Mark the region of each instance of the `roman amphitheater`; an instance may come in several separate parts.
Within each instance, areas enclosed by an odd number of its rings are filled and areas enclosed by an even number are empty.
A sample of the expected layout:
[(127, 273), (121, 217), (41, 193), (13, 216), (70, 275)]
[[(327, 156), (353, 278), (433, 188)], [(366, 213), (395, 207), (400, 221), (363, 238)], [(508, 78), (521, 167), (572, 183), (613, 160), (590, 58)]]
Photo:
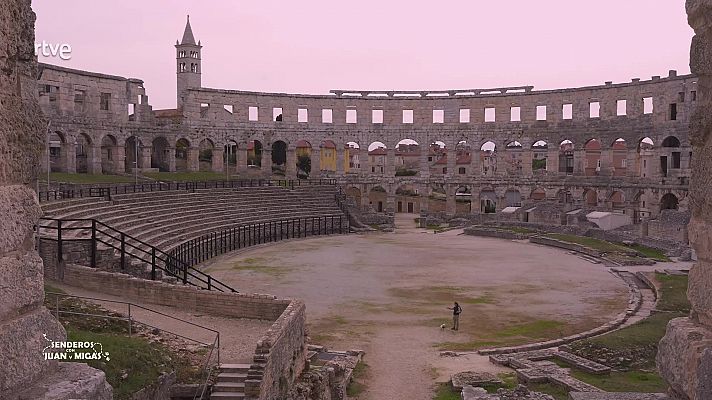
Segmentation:
[[(175, 45), (176, 109), (153, 109), (143, 80), (40, 63), (32, 55), (35, 17), (27, 0), (0, 0), (1, 115), (5, 121), (0, 156), (0, 202), (9, 212), (0, 224), (0, 287), (0, 397), (4, 399), (200, 399), (337, 400), (431, 399), (712, 400), (712, 273), (710, 269), (710, 117), (712, 75), (712, 1), (687, 0), (688, 21), (694, 29), (690, 76), (671, 70), (662, 76), (576, 88), (540, 91), (531, 86), (415, 91), (334, 90), (324, 95), (252, 92), (202, 87), (202, 47), (188, 21)], [(46, 341), (100, 341), (108, 359), (88, 363), (62, 362), (47, 356)], [(451, 329), (453, 302), (463, 306), (458, 329)]]

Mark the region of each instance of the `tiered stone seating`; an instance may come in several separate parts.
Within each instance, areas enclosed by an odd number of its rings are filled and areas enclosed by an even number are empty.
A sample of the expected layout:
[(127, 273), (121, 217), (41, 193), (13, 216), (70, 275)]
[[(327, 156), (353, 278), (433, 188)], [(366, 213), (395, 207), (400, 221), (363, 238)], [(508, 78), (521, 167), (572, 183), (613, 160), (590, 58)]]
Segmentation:
[[(338, 215), (345, 217), (335, 201), (336, 186), (302, 186), (292, 190), (277, 186), (265, 186), (228, 189), (218, 189), (198, 190), (194, 192), (180, 191), (148, 192), (113, 196), (111, 202), (98, 198), (87, 198), (58, 201), (44, 204), (43, 208), (46, 217), (65, 219), (87, 219), (92, 218), (167, 252), (181, 243), (208, 233), (239, 225), (284, 219)], [(66, 231), (63, 235), (67, 238), (87, 232)], [(64, 228), (86, 225), (79, 222), (64, 223)]]

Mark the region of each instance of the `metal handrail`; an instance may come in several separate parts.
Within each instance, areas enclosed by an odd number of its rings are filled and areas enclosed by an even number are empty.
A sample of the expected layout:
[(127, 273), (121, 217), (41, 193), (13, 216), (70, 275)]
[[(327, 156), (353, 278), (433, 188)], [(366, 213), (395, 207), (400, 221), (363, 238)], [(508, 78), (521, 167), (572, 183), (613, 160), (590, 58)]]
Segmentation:
[[(204, 374), (207, 375), (202, 389), (201, 397), (196, 397), (200, 387), (196, 388), (196, 396), (193, 399), (202, 398), (205, 392), (210, 375), (210, 361), (215, 350), (216, 356), (216, 365), (220, 365), (220, 332), (202, 325), (198, 324), (149, 308), (134, 303), (116, 300), (112, 300), (47, 291), (46, 294), (55, 296), (56, 300), (55, 304), (55, 315), (59, 322), (61, 314), (86, 316), (119, 320), (126, 320), (128, 323), (128, 336), (132, 336), (132, 323), (136, 323), (171, 334), (177, 337), (207, 346), (210, 348), (203, 367)], [(214, 333), (215, 337), (211, 344), (179, 334), (165, 329), (159, 328), (148, 323), (139, 321), (132, 318), (131, 313), (131, 307), (137, 308), (194, 326)], [(122, 304), (127, 306), (127, 315), (125, 318), (108, 315), (70, 311), (60, 311), (60, 297), (99, 301), (118, 304)]]
[[(141, 240), (118, 230), (100, 221), (93, 219), (71, 219), (41, 218), (37, 225), (39, 229), (57, 230), (57, 259), (61, 261), (63, 257), (63, 241), (91, 240), (91, 266), (96, 268), (96, 253), (97, 243), (101, 243), (120, 252), (121, 260), (120, 265), (123, 270), (126, 265), (126, 255), (130, 257), (151, 265), (151, 279), (156, 280), (156, 269), (161, 271), (180, 280), (183, 284), (187, 284), (204, 289), (233, 292), (238, 291), (207, 274), (183, 263), (178, 259), (160, 249)], [(79, 230), (90, 230), (90, 237), (78, 237), (66, 238), (61, 234), (66, 230), (74, 231)], [(90, 223), (90, 225), (63, 227), (64, 223), (81, 222)], [(96, 234), (105, 235), (121, 244), (118, 245)], [(43, 224), (42, 220), (56, 222), (56, 226)], [(134, 248), (136, 253), (127, 251)], [(194, 281), (202, 283), (203, 285), (198, 284)]]
[(167, 191), (182, 190), (193, 191), (201, 189), (218, 189), (252, 187), (261, 187), (278, 186), (293, 189), (297, 186), (337, 185), (337, 179), (285, 180), (261, 179), (240, 179), (236, 180), (195, 181), (183, 182), (157, 182), (134, 184), (121, 184), (98, 186), (85, 188), (83, 187), (42, 191), (38, 192), (39, 202), (47, 202), (53, 200), (94, 197), (102, 197), (110, 199), (112, 195), (127, 194), (160, 191)]

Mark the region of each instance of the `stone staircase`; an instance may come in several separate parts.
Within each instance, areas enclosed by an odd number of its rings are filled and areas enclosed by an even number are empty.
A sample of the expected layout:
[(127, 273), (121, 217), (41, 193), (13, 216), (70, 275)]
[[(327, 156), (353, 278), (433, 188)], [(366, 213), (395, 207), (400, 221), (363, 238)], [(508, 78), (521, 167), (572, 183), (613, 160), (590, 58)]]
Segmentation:
[(241, 400), (245, 398), (245, 382), (250, 365), (248, 364), (220, 364), (216, 382), (212, 388), (210, 399), (229, 400)]

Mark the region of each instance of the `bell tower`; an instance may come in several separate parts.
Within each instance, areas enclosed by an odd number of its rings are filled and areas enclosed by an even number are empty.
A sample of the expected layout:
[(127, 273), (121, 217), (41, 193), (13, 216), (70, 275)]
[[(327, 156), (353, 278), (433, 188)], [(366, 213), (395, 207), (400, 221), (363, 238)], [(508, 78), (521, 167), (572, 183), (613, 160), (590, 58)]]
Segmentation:
[(201, 52), (202, 46), (199, 41), (196, 43), (192, 30), (188, 15), (186, 24), (182, 38), (180, 42), (176, 41), (176, 60), (177, 82), (177, 108), (182, 107), (184, 91), (189, 88), (201, 88)]

